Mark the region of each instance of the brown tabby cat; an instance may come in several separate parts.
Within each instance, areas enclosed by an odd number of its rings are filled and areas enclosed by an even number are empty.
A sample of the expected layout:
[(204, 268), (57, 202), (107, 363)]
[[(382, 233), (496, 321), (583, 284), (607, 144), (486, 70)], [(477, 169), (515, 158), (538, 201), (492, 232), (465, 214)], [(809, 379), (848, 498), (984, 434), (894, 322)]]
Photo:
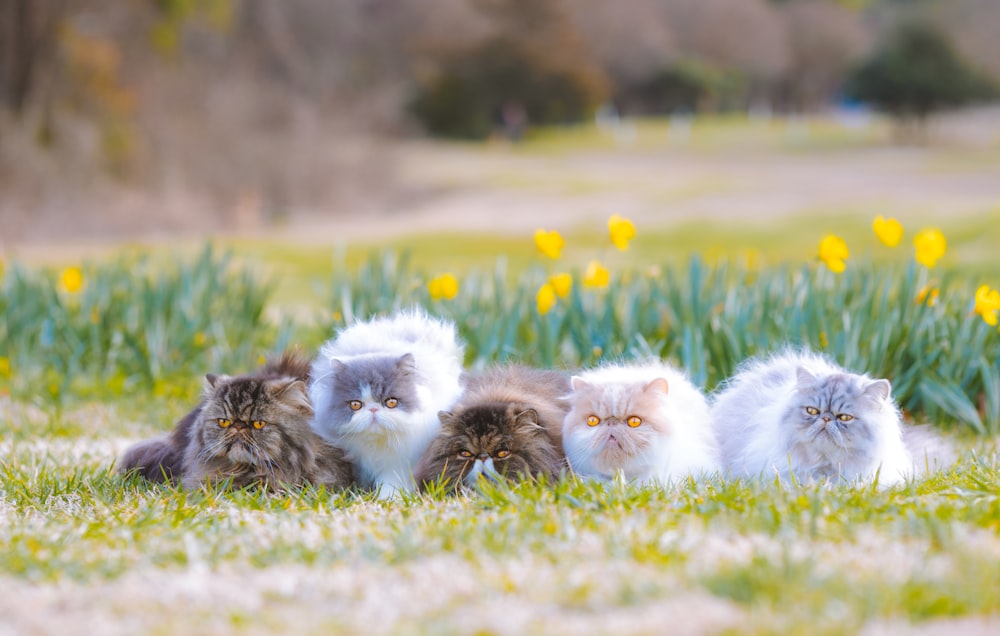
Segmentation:
[(321, 484), (331, 488), (344, 488), (351, 484), (351, 467), (340, 450), (328, 445), (312, 432), (309, 425), (313, 412), (307, 394), (306, 383), (311, 362), (291, 354), (286, 354), (251, 375), (231, 377), (207, 374), (202, 403), (180, 421), (171, 436), (142, 442), (128, 449), (120, 463), (121, 472), (134, 472), (153, 481), (179, 481), (187, 488), (228, 480), (235, 489), (258, 483), (275, 490), (282, 485)]
[(533, 369), (521, 366), (511, 366), (491, 369), (479, 375), (466, 378), (463, 396), (451, 412), (440, 412), (442, 430), (424, 456), (417, 481), (425, 486), (440, 479), (449, 487), (474, 486), (480, 476), (495, 479), (557, 474), (564, 462), (561, 446), (561, 428), (568, 406), (563, 398), (570, 393), (569, 377), (557, 371)]

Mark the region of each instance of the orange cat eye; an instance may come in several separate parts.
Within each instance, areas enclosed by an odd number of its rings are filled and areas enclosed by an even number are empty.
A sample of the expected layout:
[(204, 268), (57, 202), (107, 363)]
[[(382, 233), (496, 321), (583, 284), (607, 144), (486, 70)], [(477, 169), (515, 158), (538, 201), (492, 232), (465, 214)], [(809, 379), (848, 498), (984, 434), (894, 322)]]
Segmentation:
[(473, 457), (473, 453), (467, 450), (464, 450), (459, 452), (459, 456), (463, 458), (471, 458)]
[(261, 429), (267, 424), (266, 421), (260, 420), (254, 420), (252, 423), (254, 428), (257, 429)]
[(595, 415), (592, 415), (587, 418), (587, 422), (588, 426), (593, 427), (597, 426), (601, 422), (600, 418)]
[(507, 450), (499, 450), (495, 455), (496, 458), (502, 459), (508, 457), (511, 453), (511, 451)]
[(395, 398), (389, 397), (385, 402), (385, 406), (388, 408), (393, 409), (391, 408), (396, 408), (398, 404), (398, 400)]
[(852, 421), (854, 418), (855, 420), (854, 416), (847, 414), (839, 414), (838, 416), (837, 414), (837, 419), (842, 422), (847, 422)]
[(348, 404), (350, 409), (354, 411), (358, 411), (362, 408), (363, 404), (360, 400), (351, 400)]
[(231, 419), (219, 418), (217, 421), (218, 425), (223, 428), (228, 428), (232, 423)]
[(642, 418), (635, 416), (629, 416), (627, 419), (627, 424), (629, 427), (636, 428), (642, 424)]
[(818, 409), (814, 407), (806, 407), (805, 410), (807, 414), (812, 415), (814, 416), (819, 414), (820, 413), (819, 409)]

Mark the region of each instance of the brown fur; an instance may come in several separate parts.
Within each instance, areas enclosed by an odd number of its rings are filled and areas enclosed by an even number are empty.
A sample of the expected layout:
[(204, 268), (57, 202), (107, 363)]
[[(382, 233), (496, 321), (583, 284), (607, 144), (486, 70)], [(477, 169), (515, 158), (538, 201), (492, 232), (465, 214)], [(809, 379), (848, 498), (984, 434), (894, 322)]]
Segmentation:
[[(352, 482), (351, 467), (340, 450), (328, 445), (315, 435), (308, 426), (313, 412), (305, 389), (311, 362), (293, 353), (286, 353), (250, 375), (236, 377), (207, 375), (203, 401), (179, 422), (171, 434), (162, 438), (141, 442), (128, 449), (119, 463), (120, 472), (134, 472), (152, 481), (180, 482), (186, 487), (229, 479), (235, 488), (266, 481), (266, 485), (315, 483), (342, 489)], [(223, 432), (218, 425), (218, 418), (232, 419), (235, 424)], [(266, 421), (264, 429), (256, 430), (249, 423), (254, 419)], [(244, 449), (253, 447), (251, 458)]]
[[(564, 462), (561, 447), (561, 426), (568, 406), (563, 398), (569, 393), (569, 376), (556, 371), (532, 369), (521, 365), (495, 368), (465, 379), (465, 393), (452, 411), (441, 413), (442, 430), (428, 450), (417, 473), (418, 483), (425, 484), (444, 478), (452, 488), (459, 484), (474, 467), (477, 458), (489, 459), (496, 472), (508, 478), (557, 474)], [(459, 455), (463, 451), (471, 452), (474, 457), (466, 458)], [(499, 451), (509, 451), (508, 457), (497, 457)]]

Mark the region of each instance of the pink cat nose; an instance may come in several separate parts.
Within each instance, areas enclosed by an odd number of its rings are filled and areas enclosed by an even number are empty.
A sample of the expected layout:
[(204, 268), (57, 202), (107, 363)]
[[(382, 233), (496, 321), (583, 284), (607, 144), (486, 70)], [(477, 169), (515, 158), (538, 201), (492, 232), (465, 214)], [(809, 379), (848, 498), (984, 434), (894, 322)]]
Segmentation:
[(481, 453), (477, 456), (479, 460), (485, 461), (489, 459), (489, 455), (486, 453)]
[(370, 410), (372, 413), (376, 413), (377, 411), (377, 407), (371, 407)]

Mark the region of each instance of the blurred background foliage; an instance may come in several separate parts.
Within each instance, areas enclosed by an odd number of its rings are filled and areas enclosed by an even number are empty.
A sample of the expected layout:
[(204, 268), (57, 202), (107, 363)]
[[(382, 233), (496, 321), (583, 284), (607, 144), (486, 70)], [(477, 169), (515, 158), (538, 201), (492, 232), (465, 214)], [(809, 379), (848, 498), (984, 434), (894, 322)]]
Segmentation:
[[(917, 138), (926, 119), (939, 110), (994, 95), (1000, 72), (1000, 2), (989, 0), (468, 0), (0, 0), (0, 217), (7, 237), (27, 234), (45, 217), (52, 233), (85, 231), (88, 201), (125, 234), (152, 225), (168, 231), (191, 227), (193, 219), (214, 213), (226, 228), (259, 227), (279, 219), (293, 207), (360, 207), (386, 180), (379, 142), (430, 135), (461, 139), (522, 138), (536, 126), (582, 122), (596, 115), (619, 117), (740, 113), (767, 116), (824, 112), (857, 97), (890, 114)], [(155, 224), (147, 218), (150, 199), (167, 211)]]

